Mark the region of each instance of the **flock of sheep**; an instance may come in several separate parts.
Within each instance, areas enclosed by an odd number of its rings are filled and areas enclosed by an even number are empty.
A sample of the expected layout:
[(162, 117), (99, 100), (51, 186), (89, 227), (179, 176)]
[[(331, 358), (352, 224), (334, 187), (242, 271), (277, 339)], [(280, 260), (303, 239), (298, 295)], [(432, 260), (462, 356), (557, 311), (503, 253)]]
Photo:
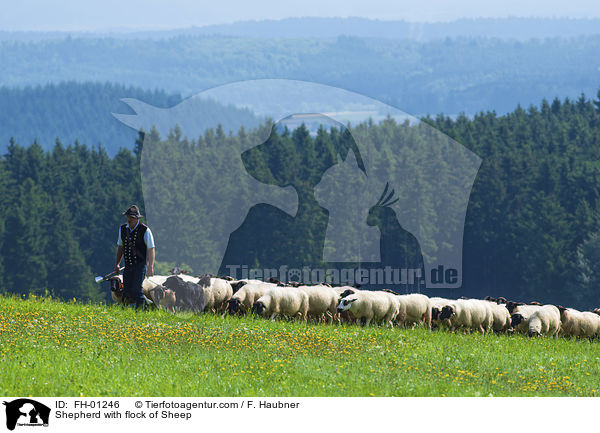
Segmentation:
[[(225, 314), (246, 314), (252, 312), (258, 315), (274, 319), (278, 316), (295, 317), (305, 321), (309, 319), (334, 323), (360, 323), (367, 326), (372, 323), (392, 327), (396, 325), (409, 327), (421, 324), (429, 328), (444, 327), (454, 330), (509, 332), (521, 332), (533, 336), (556, 336), (561, 334), (592, 339), (600, 337), (600, 309), (584, 312), (559, 306), (507, 301), (503, 298), (469, 299), (448, 299), (417, 294), (398, 294), (389, 290), (375, 291), (361, 290), (351, 286), (333, 287), (326, 284), (308, 286), (295, 283), (285, 284), (273, 279), (268, 282), (257, 280), (238, 280), (209, 276), (194, 277), (183, 274), (165, 276), (155, 276), (144, 279), (143, 292), (155, 306), (171, 311), (186, 310), (197, 312), (209, 311)], [(113, 301), (126, 304), (127, 300), (123, 299), (122, 276), (115, 276), (110, 279)]]

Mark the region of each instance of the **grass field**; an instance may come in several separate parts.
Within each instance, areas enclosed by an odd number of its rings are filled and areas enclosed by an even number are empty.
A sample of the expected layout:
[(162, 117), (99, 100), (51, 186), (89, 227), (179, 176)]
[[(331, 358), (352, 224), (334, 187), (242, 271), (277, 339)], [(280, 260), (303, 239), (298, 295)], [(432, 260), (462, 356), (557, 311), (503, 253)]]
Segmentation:
[(90, 305), (13, 297), (0, 297), (0, 394), (6, 396), (351, 396), (600, 396), (600, 343), (581, 340), (530, 338), (522, 336), (463, 334), (421, 329), (384, 329), (376, 327), (337, 326), (209, 315), (172, 314), (161, 311), (139, 312), (114, 306)]

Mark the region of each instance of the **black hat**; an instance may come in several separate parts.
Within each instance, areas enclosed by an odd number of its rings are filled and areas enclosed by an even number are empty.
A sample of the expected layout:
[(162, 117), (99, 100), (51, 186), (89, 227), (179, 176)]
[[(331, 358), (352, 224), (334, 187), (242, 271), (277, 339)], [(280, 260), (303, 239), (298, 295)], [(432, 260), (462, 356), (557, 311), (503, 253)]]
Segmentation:
[(139, 219), (140, 218), (143, 216), (140, 213), (139, 209), (136, 205), (132, 205), (122, 214), (124, 215)]

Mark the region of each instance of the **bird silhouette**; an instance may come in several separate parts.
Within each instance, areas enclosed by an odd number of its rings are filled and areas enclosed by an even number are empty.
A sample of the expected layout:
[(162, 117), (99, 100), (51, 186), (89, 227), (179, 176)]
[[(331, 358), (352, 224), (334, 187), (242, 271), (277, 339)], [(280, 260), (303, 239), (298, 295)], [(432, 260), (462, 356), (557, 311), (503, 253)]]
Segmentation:
[(398, 202), (399, 198), (394, 199), (395, 191), (393, 188), (390, 192), (389, 181), (385, 186), (384, 190), (376, 204), (369, 209), (367, 220), (368, 226), (377, 226), (380, 231), (380, 252), (381, 260), (380, 267), (389, 266), (395, 269), (419, 269), (421, 278), (412, 281), (409, 276), (406, 289), (419, 289), (423, 287), (424, 281), (424, 262), (419, 243), (416, 237), (402, 227), (398, 221), (396, 212), (391, 206)]

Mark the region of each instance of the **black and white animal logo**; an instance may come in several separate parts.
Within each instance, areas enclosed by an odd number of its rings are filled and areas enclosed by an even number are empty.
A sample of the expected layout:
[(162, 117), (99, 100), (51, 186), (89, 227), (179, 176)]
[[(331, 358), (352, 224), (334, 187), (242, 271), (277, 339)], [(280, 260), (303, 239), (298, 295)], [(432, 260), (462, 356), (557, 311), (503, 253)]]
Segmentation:
[(6, 407), (6, 425), (9, 430), (14, 430), (16, 426), (48, 426), (51, 409), (43, 404), (31, 399), (22, 398), (8, 402), (2, 402)]

